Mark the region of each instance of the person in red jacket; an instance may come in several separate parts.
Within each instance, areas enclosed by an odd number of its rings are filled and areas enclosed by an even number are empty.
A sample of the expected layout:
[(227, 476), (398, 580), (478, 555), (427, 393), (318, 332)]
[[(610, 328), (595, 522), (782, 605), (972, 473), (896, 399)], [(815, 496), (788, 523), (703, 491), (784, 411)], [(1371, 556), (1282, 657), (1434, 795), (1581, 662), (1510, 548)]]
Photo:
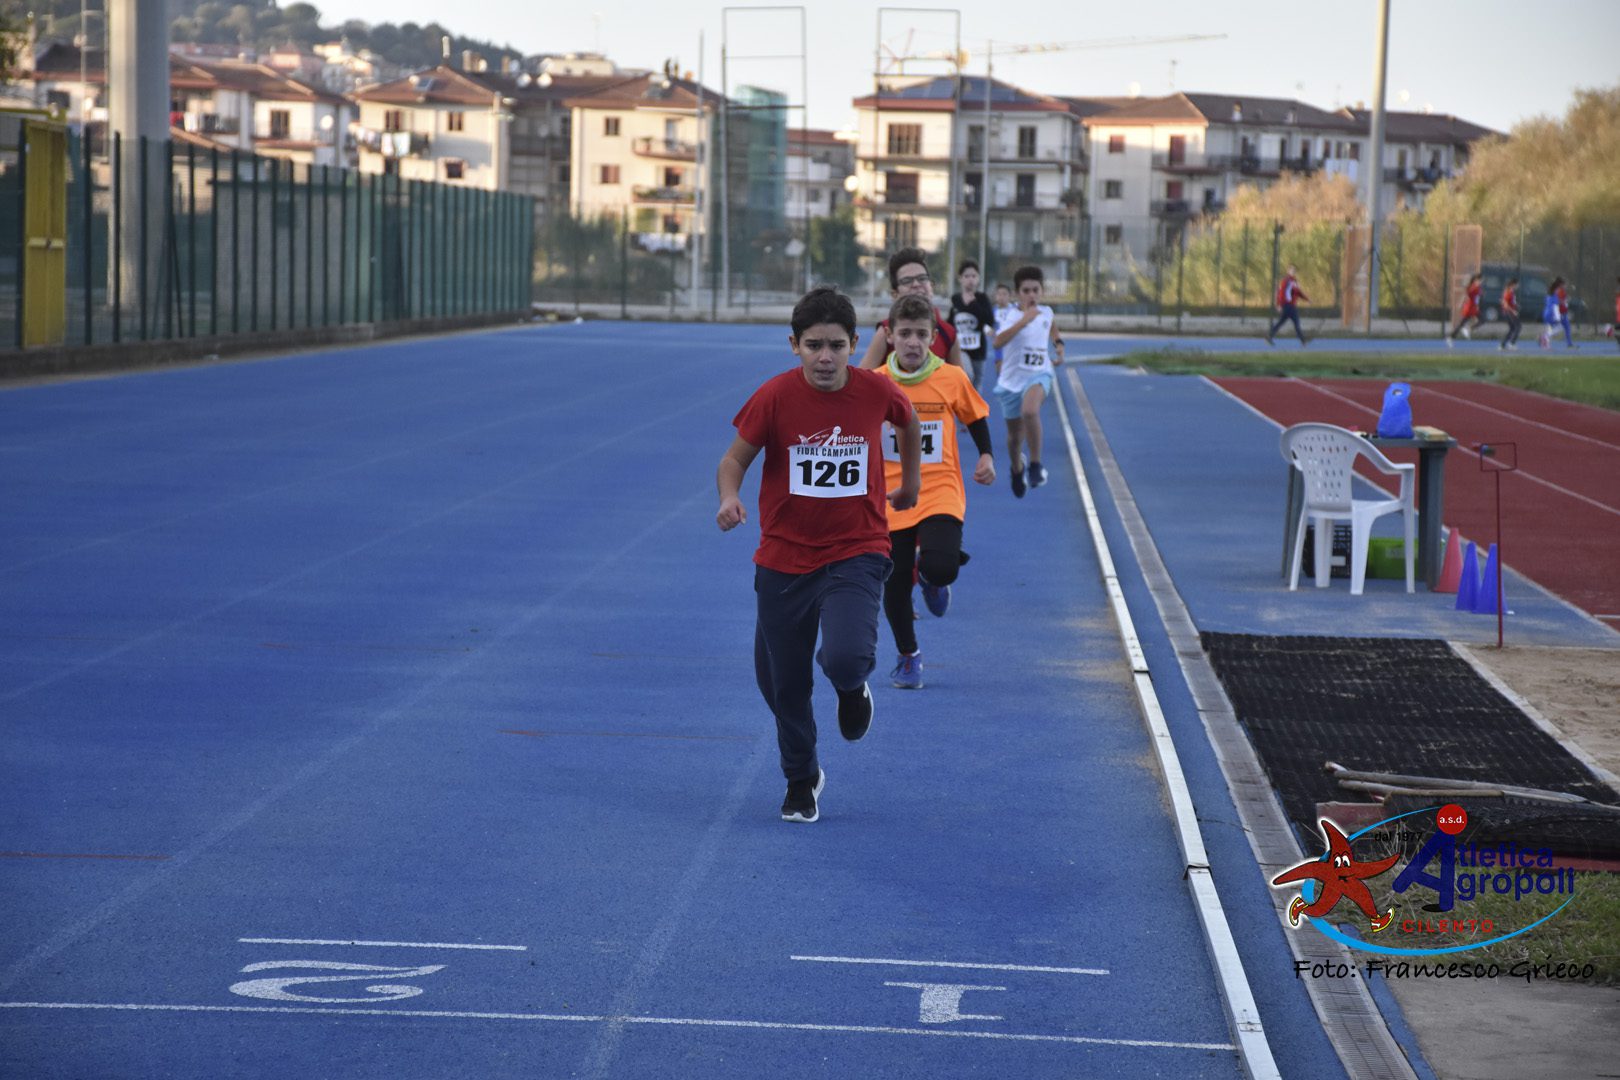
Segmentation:
[(1453, 347), (1456, 335), (1460, 331), (1465, 338), (1471, 339), (1471, 325), (1477, 325), (1480, 320), (1479, 302), (1482, 289), (1480, 273), (1475, 273), (1470, 278), (1465, 290), (1465, 295), (1456, 322), (1445, 335), (1445, 340), (1448, 347)]
[(1501, 350), (1516, 350), (1521, 326), (1518, 297), (1518, 278), (1510, 277), (1505, 285), (1501, 299), (1500, 308), (1503, 319), (1508, 323), (1508, 329), (1499, 346)]
[(1300, 301), (1309, 301), (1309, 297), (1302, 290), (1295, 275), (1297, 270), (1294, 265), (1289, 265), (1285, 276), (1279, 284), (1276, 294), (1276, 303), (1280, 313), (1278, 319), (1269, 329), (1266, 338), (1268, 345), (1274, 345), (1274, 334), (1287, 322), (1291, 320), (1302, 347), (1307, 343), (1299, 321), (1297, 306)]

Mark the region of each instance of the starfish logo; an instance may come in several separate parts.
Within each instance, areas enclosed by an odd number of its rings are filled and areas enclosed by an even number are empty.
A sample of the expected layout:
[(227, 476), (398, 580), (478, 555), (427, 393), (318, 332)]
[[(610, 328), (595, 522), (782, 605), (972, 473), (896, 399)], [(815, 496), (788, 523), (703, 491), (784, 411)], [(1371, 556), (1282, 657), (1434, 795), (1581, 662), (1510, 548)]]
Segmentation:
[(1384, 930), (1392, 922), (1393, 910), (1380, 914), (1364, 881), (1387, 872), (1398, 862), (1398, 854), (1371, 862), (1358, 862), (1344, 833), (1332, 822), (1324, 818), (1319, 823), (1328, 849), (1320, 858), (1299, 864), (1274, 878), (1271, 885), (1278, 887), (1301, 881), (1312, 881), (1320, 892), (1311, 901), (1303, 894), (1294, 898), (1288, 909), (1289, 925), (1297, 927), (1301, 915), (1318, 920), (1331, 912), (1342, 898), (1347, 898), (1357, 905), (1368, 918), (1374, 933)]

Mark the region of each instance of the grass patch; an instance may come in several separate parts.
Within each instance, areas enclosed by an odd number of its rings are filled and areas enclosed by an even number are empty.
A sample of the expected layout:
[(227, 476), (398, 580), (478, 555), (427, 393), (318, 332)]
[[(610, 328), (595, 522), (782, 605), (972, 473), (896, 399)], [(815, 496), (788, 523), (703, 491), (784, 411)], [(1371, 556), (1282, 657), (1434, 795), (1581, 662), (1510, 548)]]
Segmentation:
[[(1590, 870), (1575, 874), (1574, 899), (1560, 914), (1532, 930), (1504, 942), (1442, 957), (1421, 959), (1498, 964), (1504, 972), (1520, 961), (1534, 964), (1568, 962), (1578, 967), (1590, 963), (1595, 970), (1589, 982), (1600, 985), (1620, 985), (1620, 874)], [(1393, 872), (1368, 883), (1380, 912), (1394, 908), (1395, 922), (1377, 937), (1401, 947), (1440, 948), (1462, 945), (1511, 932), (1555, 909), (1565, 898), (1540, 896), (1520, 901), (1490, 892), (1468, 903), (1458, 900), (1452, 913), (1427, 912), (1422, 906), (1435, 900), (1432, 890), (1416, 886), (1403, 895), (1392, 892)], [(1439, 919), (1492, 920), (1494, 932), (1401, 933), (1402, 921), (1425, 920), (1433, 927)], [(1354, 918), (1362, 937), (1371, 937), (1358, 911)]]
[(1193, 349), (1141, 350), (1110, 361), (1166, 374), (1182, 374), (1330, 378), (1482, 381), (1533, 391), (1562, 399), (1620, 411), (1620, 358), (1608, 351), (1503, 354), (1492, 356), (1477, 353), (1455, 354), (1350, 353), (1282, 346), (1273, 351), (1226, 353)]

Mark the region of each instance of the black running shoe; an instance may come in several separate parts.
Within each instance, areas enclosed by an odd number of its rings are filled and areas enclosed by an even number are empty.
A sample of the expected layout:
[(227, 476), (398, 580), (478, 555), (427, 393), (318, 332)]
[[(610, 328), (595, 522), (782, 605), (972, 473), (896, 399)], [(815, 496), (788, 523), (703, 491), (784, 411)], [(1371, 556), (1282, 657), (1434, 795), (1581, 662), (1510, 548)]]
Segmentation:
[(1018, 498), (1023, 498), (1026, 492), (1026, 487), (1024, 469), (1016, 469), (1011, 472), (1011, 483), (1013, 494)]
[(824, 786), (825, 780), (824, 772), (819, 771), (814, 780), (808, 779), (789, 781), (781, 813), (782, 819), (789, 822), (812, 823), (819, 818), (818, 798)]
[(857, 689), (849, 691), (838, 690), (838, 720), (841, 733), (845, 739), (852, 742), (860, 740), (868, 731), (873, 715), (873, 701), (866, 683)]

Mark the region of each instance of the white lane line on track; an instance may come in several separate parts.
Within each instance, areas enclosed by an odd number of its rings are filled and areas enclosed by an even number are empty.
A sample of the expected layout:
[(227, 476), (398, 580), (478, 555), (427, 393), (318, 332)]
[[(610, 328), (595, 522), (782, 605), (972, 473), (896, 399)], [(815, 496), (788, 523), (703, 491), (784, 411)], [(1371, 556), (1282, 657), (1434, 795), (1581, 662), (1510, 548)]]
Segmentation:
[(237, 939), (239, 943), (293, 945), (387, 947), (503, 951), (527, 951), (527, 946), (478, 944), (327, 939), (257, 938), (246, 937)]
[[(1093, 495), (1059, 383), (1053, 396), (1091, 539), (1123, 649), (1131, 665), (1136, 696), (1170, 802), (1173, 827), (1184, 858), (1186, 879), (1210, 956), (1229, 1029), (1235, 1037), (1241, 1065), (1248, 1080), (1280, 1080), (1281, 1075), (1273, 1055), (1253, 993), (1215, 885), (1200, 826), (1173, 737), (1164, 714), (1103, 527), (1101, 512)], [(1065, 373), (1084, 416), (1085, 395), (1075, 368)], [(1114, 510), (1121, 523), (1129, 527), (1117, 505)], [(1100, 456), (1104, 448), (1093, 445)]]
[(1469, 406), (1565, 437), (1589, 443), (1607, 450), (1620, 451), (1620, 445), (1589, 436), (1575, 433), (1559, 427), (1523, 417), (1502, 409), (1435, 389), (1431, 386), (1425, 386), (1421, 388), (1424, 393)]
[(158, 1005), (127, 1003), (30, 1002), (0, 1002), (0, 1009), (20, 1009), (79, 1011), (132, 1011), (200, 1013), (340, 1015), (575, 1023), (608, 1023), (622, 1025), (677, 1026), (862, 1034), (887, 1034), (1006, 1041), (1216, 1051), (1232, 1051), (1237, 1048), (1229, 1043), (1092, 1037), (1084, 1036), (927, 1029), (872, 1025), (854, 1025), (646, 1016), (573, 1015), (495, 1012), (263, 1006)]
[(1105, 976), (1111, 973), (1106, 969), (1007, 964), (974, 962), (958, 962), (871, 958), (793, 955), (790, 960), (812, 962), (963, 969), (1075, 974)]
[[(1522, 468), (1516, 469), (1518, 475), (1606, 512), (1620, 516), (1620, 508), (1613, 507), (1540, 477)], [(1380, 415), (1378, 411), (1334, 391), (1295, 377), (1290, 377), (1292, 381), (1296, 382), (1318, 392), (1337, 399), (1374, 416)], [(1478, 453), (1472, 449), (1459, 443), (1457, 450), (1478, 459)]]

